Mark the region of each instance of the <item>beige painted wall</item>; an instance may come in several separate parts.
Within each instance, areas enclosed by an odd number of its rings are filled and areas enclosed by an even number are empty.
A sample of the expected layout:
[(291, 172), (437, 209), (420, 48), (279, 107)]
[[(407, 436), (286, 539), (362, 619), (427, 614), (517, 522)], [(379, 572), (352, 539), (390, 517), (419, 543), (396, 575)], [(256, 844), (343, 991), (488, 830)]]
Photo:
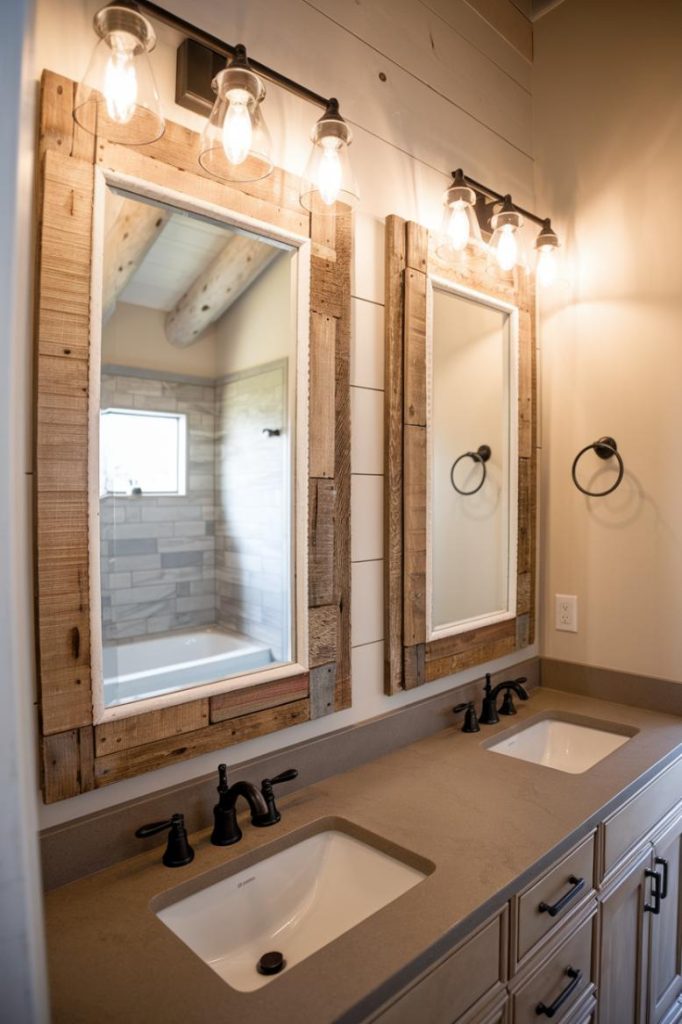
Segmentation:
[[(352, 416), (352, 640), (353, 706), (347, 711), (132, 779), (40, 810), (43, 827), (213, 771), (217, 761), (243, 760), (372, 717), (481, 675), (479, 667), (389, 699), (383, 695), (383, 389), (384, 217), (392, 212), (436, 227), (439, 223), (441, 198), (452, 168), (461, 164), (474, 177), (527, 203), (533, 203), (530, 61), (498, 31), (465, 0), (376, 0), (362, 5), (337, 0), (236, 0), (228, 5), (206, 0), (166, 0), (165, 7), (229, 41), (246, 40), (255, 57), (325, 95), (338, 95), (354, 133), (352, 156), (362, 195), (356, 222), (352, 300), (351, 412)], [(90, 20), (102, 0), (39, 0), (34, 74), (46, 66), (76, 79), (82, 73), (94, 41)], [(307, 156), (311, 126), (318, 113), (310, 105), (272, 86), (268, 88), (267, 115), (278, 163), (299, 174)], [(176, 36), (164, 29), (152, 58), (163, 104), (170, 118), (199, 130), (203, 120), (173, 104)], [(489, 666), (493, 672), (515, 661), (513, 655)], [(25, 431), (29, 429), (31, 398), (27, 390)], [(493, 12), (506, 4), (487, 3), (486, 11)]]
[[(541, 334), (543, 348), (542, 651), (554, 657), (682, 681), (682, 336), (682, 207), (678, 199), (682, 170), (682, 5), (676, 0), (600, 2), (568, 0), (536, 23), (534, 95), (538, 209), (551, 210), (565, 243), (566, 267), (572, 282), (556, 288), (544, 311)], [(586, 499), (574, 488), (570, 476), (571, 461), (579, 449), (605, 433), (616, 437), (627, 471), (621, 487), (610, 498)], [(579, 596), (579, 633), (564, 633), (554, 630), (553, 595), (558, 592)], [(612, 477), (605, 473), (593, 485), (602, 488)], [(594, 464), (584, 460), (587, 480)]]
[(199, 377), (214, 378), (217, 372), (216, 333), (213, 324), (202, 333), (201, 338), (189, 346), (180, 348), (168, 342), (165, 332), (166, 311), (118, 301), (115, 311), (104, 327), (102, 334), (102, 362), (104, 363)]

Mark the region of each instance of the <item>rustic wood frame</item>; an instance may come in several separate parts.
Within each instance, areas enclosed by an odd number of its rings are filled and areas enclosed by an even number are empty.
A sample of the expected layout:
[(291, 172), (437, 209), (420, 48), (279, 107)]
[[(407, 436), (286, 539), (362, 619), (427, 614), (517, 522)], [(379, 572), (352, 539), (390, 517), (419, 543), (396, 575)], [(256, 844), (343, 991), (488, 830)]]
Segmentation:
[[(42, 786), (45, 803), (55, 802), (154, 769), (350, 707), (350, 300), (352, 220), (309, 215), (299, 205), (297, 177), (277, 169), (265, 181), (226, 185), (205, 174), (197, 161), (199, 135), (170, 121), (161, 140), (137, 149), (110, 144), (80, 129), (72, 117), (75, 82), (46, 70), (42, 76), (39, 151), (39, 206), (35, 370), (35, 443), (36, 599)], [(271, 681), (97, 724), (93, 721), (89, 578), (89, 395), (92, 241), (95, 177), (98, 168), (150, 182), (310, 241), (310, 327), (308, 473), (308, 668)]]
[[(385, 417), (385, 496), (384, 517), (385, 549), (384, 585), (385, 623), (385, 691), (388, 695), (412, 688), (529, 646), (534, 641), (535, 621), (536, 506), (536, 390), (535, 296), (533, 279), (518, 269), (508, 273), (490, 268), (484, 255), (470, 246), (466, 260), (453, 266), (438, 257), (435, 240), (423, 226), (390, 215), (386, 220)], [(518, 482), (516, 615), (510, 619), (429, 641), (426, 620), (427, 555), (427, 289), (429, 276), (440, 278), (518, 307)]]

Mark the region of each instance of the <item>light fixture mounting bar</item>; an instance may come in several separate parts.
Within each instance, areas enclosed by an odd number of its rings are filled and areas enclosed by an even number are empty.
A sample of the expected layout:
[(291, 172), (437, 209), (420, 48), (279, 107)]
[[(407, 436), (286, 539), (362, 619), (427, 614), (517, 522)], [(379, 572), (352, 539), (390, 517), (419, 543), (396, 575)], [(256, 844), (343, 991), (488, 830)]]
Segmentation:
[[(496, 203), (503, 203), (508, 197), (499, 193), (465, 174), (463, 176), (465, 182), (480, 195), (491, 200)], [(510, 198), (511, 206), (524, 217), (532, 221), (542, 227), (545, 225), (547, 218), (542, 218), (521, 206), (516, 203)]]
[[(215, 97), (210, 87), (214, 72), (224, 67), (226, 60), (234, 55), (236, 47), (200, 29), (148, 0), (138, 0), (136, 7), (150, 17), (173, 28), (186, 37), (178, 52), (178, 71), (185, 75), (185, 82), (191, 85), (191, 91), (183, 94), (178, 83), (176, 101), (182, 105), (201, 113), (211, 108)], [(250, 66), (257, 74), (296, 95), (324, 109), (330, 103), (328, 99), (273, 69), (249, 57)], [(207, 78), (207, 92), (200, 84)]]

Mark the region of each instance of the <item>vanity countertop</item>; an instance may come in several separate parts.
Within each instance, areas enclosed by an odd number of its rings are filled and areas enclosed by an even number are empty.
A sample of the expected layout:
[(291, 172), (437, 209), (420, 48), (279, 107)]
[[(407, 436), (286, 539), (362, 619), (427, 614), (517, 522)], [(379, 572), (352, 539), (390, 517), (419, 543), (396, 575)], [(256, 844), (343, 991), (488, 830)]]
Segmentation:
[[(107, 1022), (189, 1024), (211, 1020), (256, 1024), (321, 1024), (360, 1021), (451, 947), (662, 768), (682, 754), (682, 718), (542, 688), (520, 707), (518, 716), (468, 736), (454, 727), (281, 799), (282, 824), (263, 831), (244, 823), (244, 840), (231, 848), (211, 846), (208, 829), (191, 837), (197, 857), (190, 866), (174, 871), (161, 866), (159, 847), (48, 893), (45, 898), (53, 1020), (65, 1024), (103, 1024)], [(149, 902), (189, 880), (210, 873), (206, 885), (292, 843), (324, 818), (341, 818), (434, 864), (436, 869), (424, 881), (349, 932), (254, 993), (241, 993), (230, 988), (159, 921)], [(554, 709), (639, 730), (632, 739), (584, 774), (568, 774), (490, 752), (483, 744), (527, 719)]]

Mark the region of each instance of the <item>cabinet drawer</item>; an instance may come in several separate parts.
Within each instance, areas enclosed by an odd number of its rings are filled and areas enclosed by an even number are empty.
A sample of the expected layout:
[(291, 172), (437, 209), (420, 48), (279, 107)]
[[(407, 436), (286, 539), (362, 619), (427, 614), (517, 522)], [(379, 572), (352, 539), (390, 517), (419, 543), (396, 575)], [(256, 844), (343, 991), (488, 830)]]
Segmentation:
[[(551, 1018), (560, 1021), (569, 1018), (581, 999), (587, 999), (587, 992), (593, 988), (593, 933), (596, 909), (595, 903), (592, 916), (576, 927), (548, 958), (540, 961), (522, 980), (512, 993), (514, 1024), (537, 1024), (550, 1018), (547, 1014), (538, 1011), (540, 1005), (550, 1008), (559, 1004)], [(561, 996), (569, 990), (570, 994), (561, 1003)], [(575, 972), (579, 972), (578, 977), (573, 976)]]
[(417, 1021), (427, 1021), (431, 1024), (452, 1024), (484, 996), (505, 981), (505, 964), (507, 953), (505, 941), (508, 915), (506, 908), (504, 912), (485, 925), (453, 953), (436, 967), (403, 996), (375, 1019), (377, 1024), (413, 1024)]
[(595, 837), (593, 833), (590, 837), (547, 872), (516, 899), (514, 910), (516, 929), (515, 955), (517, 964), (544, 938), (567, 918), (570, 914), (593, 890)]
[(675, 805), (682, 795), (682, 759), (679, 759), (630, 800), (603, 824), (604, 876), (608, 874), (631, 848), (659, 822)]

